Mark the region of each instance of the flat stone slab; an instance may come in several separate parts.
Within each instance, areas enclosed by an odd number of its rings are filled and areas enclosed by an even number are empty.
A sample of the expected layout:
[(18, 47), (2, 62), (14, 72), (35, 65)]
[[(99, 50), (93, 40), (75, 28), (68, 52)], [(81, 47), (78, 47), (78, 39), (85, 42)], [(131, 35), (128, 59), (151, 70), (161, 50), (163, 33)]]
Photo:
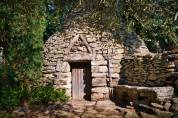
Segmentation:
[(150, 100), (154, 102), (159, 101), (166, 101), (171, 99), (174, 93), (174, 88), (170, 86), (158, 87), (145, 87), (135, 86), (123, 85), (119, 85), (114, 88), (115, 90), (115, 94), (117, 98), (118, 96), (118, 98), (124, 94), (127, 94), (128, 96), (131, 100), (135, 99), (139, 97), (146, 97)]

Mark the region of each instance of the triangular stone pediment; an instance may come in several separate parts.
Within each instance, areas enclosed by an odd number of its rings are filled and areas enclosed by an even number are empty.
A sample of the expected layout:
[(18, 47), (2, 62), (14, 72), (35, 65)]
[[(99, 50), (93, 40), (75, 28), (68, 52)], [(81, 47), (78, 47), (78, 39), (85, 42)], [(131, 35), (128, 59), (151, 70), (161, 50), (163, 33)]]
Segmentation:
[(70, 52), (81, 52), (79, 51), (83, 52), (92, 53), (92, 50), (85, 38), (84, 38), (80, 35), (79, 34), (77, 35), (72, 39), (71, 40), (69, 45), (65, 52), (67, 54)]

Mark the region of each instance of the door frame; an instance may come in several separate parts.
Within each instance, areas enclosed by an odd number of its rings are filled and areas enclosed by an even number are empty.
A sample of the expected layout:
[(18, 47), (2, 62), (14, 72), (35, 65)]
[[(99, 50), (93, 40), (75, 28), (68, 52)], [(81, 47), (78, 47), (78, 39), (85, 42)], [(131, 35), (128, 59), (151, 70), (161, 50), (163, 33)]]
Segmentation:
[(91, 69), (91, 61), (76, 61), (78, 62), (74, 61), (76, 62), (69, 62), (71, 69), (71, 84), (72, 82), (71, 87), (71, 99), (74, 100), (73, 97), (73, 90), (74, 92), (73, 87), (73, 76), (72, 69), (79, 68), (83, 69), (84, 73), (83, 71), (83, 76), (85, 77), (81, 78), (84, 80), (82, 80), (83, 84), (82, 85), (80, 84), (78, 84), (82, 86), (83, 85), (83, 90), (84, 94), (82, 100), (92, 101), (91, 100), (91, 90), (92, 84)]

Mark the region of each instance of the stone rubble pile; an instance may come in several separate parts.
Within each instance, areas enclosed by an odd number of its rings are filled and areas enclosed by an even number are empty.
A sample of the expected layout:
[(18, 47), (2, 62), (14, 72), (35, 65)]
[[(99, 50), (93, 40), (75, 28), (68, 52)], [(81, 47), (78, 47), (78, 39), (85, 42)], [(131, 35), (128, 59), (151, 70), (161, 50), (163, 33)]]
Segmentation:
[(118, 85), (118, 86), (114, 88), (114, 92), (116, 100), (117, 103), (121, 105), (125, 105), (127, 109), (133, 108), (131, 109), (136, 109), (137, 113), (138, 114), (142, 117), (140, 118), (172, 118), (173, 116), (177, 117), (178, 105), (178, 99), (174, 98), (172, 98), (174, 94), (174, 88), (170, 86), (164, 87), (144, 87), (136, 86), (122, 85)]

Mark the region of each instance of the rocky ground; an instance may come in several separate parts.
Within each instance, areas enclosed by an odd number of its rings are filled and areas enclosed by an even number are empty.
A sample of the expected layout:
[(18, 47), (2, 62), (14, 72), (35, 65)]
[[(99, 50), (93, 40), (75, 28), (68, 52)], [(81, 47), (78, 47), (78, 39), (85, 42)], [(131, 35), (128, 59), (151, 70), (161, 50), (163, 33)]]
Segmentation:
[(141, 103), (134, 107), (134, 105), (128, 105), (120, 107), (111, 101), (110, 100), (100, 101), (94, 102), (93, 100), (92, 102), (86, 101), (72, 101), (65, 103), (60, 103), (45, 105), (34, 105), (27, 107), (19, 107), (14, 110), (11, 112), (0, 111), (0, 118), (178, 118), (178, 114), (177, 110), (178, 106), (178, 99), (174, 97), (173, 102), (174, 103), (170, 108), (170, 104), (166, 105), (167, 107), (166, 106), (164, 110), (164, 106), (161, 105), (156, 103), (151, 103), (151, 106), (142, 104)]
[(125, 112), (122, 110), (112, 102), (108, 100), (109, 101), (86, 102), (88, 101), (69, 102), (67, 103), (44, 106), (41, 105), (37, 106), (31, 106), (33, 107), (28, 109), (24, 108), (20, 108), (14, 111), (13, 112), (13, 116), (17, 118), (19, 117), (22, 118), (123, 118)]

